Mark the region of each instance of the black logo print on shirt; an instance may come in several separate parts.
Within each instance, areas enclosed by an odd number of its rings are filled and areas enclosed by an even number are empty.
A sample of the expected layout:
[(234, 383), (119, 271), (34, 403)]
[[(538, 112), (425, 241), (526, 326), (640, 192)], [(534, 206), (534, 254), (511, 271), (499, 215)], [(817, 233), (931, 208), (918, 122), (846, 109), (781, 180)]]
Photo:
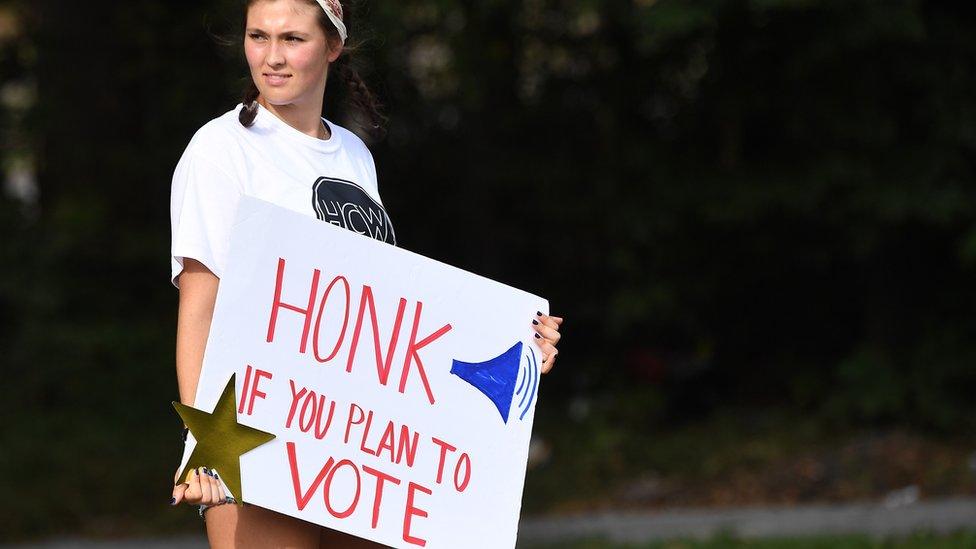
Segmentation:
[(390, 244), (396, 245), (396, 238), (392, 223), (384, 208), (374, 200), (359, 186), (352, 182), (335, 178), (321, 177), (313, 184), (312, 205), (319, 219)]

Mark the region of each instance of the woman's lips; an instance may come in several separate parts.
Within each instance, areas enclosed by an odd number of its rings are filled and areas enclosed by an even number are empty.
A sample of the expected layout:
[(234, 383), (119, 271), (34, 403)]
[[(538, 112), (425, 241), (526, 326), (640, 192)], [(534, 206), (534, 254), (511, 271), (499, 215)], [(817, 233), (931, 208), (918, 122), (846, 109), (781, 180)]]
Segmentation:
[(285, 84), (290, 77), (290, 75), (276, 74), (271, 74), (265, 73), (263, 75), (266, 82), (271, 86), (281, 86)]

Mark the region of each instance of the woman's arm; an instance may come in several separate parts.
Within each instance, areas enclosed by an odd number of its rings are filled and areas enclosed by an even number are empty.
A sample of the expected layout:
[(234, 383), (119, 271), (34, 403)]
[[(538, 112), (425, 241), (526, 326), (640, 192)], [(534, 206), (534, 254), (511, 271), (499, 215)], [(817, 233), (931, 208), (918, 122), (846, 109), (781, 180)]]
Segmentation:
[(211, 323), (219, 280), (207, 267), (195, 260), (186, 257), (183, 269), (178, 278), (180, 290), (176, 348), (176, 367), (180, 401), (192, 407), (202, 365), (202, 361)]
[[(203, 357), (214, 309), (219, 280), (209, 269), (196, 260), (184, 258), (184, 270), (177, 276), (180, 290), (176, 350), (176, 361), (177, 379), (181, 403), (193, 406), (202, 365)], [(222, 486), (207, 470), (203, 470), (204, 476), (198, 471), (191, 471), (185, 482), (174, 486), (171, 504), (185, 503), (211, 505), (222, 503), (225, 497)]]

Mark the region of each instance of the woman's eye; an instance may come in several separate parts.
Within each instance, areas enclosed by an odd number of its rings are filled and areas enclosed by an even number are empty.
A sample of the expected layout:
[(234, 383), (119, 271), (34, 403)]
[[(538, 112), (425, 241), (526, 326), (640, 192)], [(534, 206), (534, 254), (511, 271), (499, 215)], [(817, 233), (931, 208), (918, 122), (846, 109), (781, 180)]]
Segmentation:
[(263, 39), (264, 37), (263, 35), (257, 34), (250, 34), (249, 37), (250, 38), (253, 40), (257, 41)]
[(287, 41), (300, 42), (304, 41), (301, 38), (292, 36), (286, 38)]

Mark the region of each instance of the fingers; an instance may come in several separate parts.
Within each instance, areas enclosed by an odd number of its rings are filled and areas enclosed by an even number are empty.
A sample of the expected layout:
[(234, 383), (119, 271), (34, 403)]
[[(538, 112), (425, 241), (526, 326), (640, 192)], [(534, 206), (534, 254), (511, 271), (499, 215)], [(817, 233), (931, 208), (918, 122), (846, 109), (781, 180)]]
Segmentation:
[(558, 327), (554, 328), (543, 323), (533, 320), (533, 326), (539, 335), (536, 339), (544, 338), (554, 344), (557, 344), (562, 335), (558, 332)]
[(221, 482), (218, 479), (216, 471), (212, 469), (205, 469), (208, 476), (208, 482), (210, 483), (211, 493), (211, 502), (207, 505), (218, 505), (224, 503), (224, 500)]
[(551, 369), (559, 350), (549, 342), (545, 340), (537, 340), (536, 340), (539, 344), (541, 351), (542, 349), (543, 357), (541, 367), (542, 374), (548, 373)]
[(179, 484), (174, 487), (171, 505), (176, 505), (182, 502), (193, 505), (218, 505), (226, 502), (226, 493), (216, 471), (203, 467), (189, 470), (184, 483)]
[(174, 477), (174, 486), (172, 496), (171, 505), (177, 505), (183, 501), (185, 492), (189, 485), (185, 483), (179, 483), (180, 468), (177, 468)]
[(200, 475), (201, 483), (201, 490), (202, 494), (200, 503), (206, 505), (213, 505), (215, 498), (215, 493), (214, 481), (209, 470), (206, 468), (201, 468), (199, 472), (203, 473)]
[(226, 502), (227, 496), (226, 498), (226, 493), (223, 487), (223, 483), (220, 480), (219, 476), (215, 470), (214, 472), (214, 477), (216, 482), (218, 493), (218, 504)]
[(184, 494), (184, 501), (189, 504), (193, 505), (197, 505), (200, 503), (202, 494), (202, 484), (198, 467), (189, 471), (185, 483), (187, 487)]
[(175, 486), (174, 487), (172, 495), (171, 505), (177, 505), (183, 501), (185, 493), (188, 487), (187, 483), (182, 483)]
[(564, 318), (546, 315), (538, 311), (536, 314), (537, 318), (532, 321), (533, 327), (536, 331), (535, 338), (535, 342), (540, 348), (543, 354), (542, 367), (542, 374), (548, 373), (552, 367), (558, 352), (555, 346), (561, 338), (559, 328)]
[(220, 480), (216, 470), (204, 468), (206, 476), (204, 477), (210, 485), (210, 501), (203, 501), (204, 504), (213, 506), (222, 504), (226, 502), (226, 494), (223, 488), (223, 484)]
[(543, 314), (537, 313), (537, 315), (539, 322), (556, 330), (558, 330), (562, 322), (562, 318)]
[(537, 319), (539, 322), (557, 330), (561, 324), (563, 320), (561, 317), (557, 317), (544, 314), (537, 310), (536, 315)]
[(555, 317), (538, 312), (536, 314), (537, 318), (532, 320), (533, 326), (542, 338), (548, 339), (555, 345), (560, 340), (559, 328), (563, 319), (559, 317)]

